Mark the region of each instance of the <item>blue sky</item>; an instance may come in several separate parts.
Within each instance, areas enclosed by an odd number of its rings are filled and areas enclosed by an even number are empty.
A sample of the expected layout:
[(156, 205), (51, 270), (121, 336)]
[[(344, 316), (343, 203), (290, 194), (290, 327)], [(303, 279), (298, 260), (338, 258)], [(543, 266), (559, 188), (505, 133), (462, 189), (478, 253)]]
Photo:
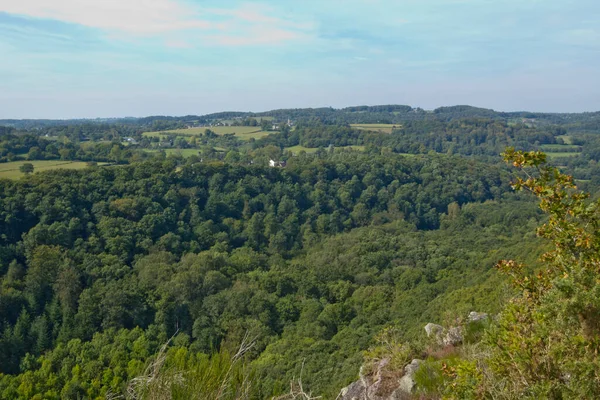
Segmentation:
[(221, 0), (0, 0), (0, 118), (56, 118), (199, 114), (225, 110), (260, 111), (277, 108), (393, 104), (406, 104), (429, 109), (444, 105), (467, 104), (504, 110), (559, 111), (600, 111), (600, 2), (596, 0), (268, 0), (262, 2)]

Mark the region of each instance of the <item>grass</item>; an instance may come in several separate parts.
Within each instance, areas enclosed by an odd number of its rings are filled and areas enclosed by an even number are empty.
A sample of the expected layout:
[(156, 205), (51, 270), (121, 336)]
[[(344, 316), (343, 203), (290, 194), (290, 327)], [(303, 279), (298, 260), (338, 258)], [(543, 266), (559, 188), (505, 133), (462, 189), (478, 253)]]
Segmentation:
[(163, 138), (168, 135), (183, 136), (195, 136), (202, 135), (208, 129), (219, 135), (233, 134), (241, 140), (250, 140), (251, 138), (258, 139), (276, 132), (262, 131), (260, 127), (242, 126), (220, 126), (216, 127), (204, 127), (185, 129), (180, 129), (157, 132), (147, 132), (143, 133), (143, 136), (150, 137), (158, 137)]
[(568, 135), (562, 135), (557, 137), (560, 138), (564, 141), (565, 144), (569, 145), (573, 144), (572, 141), (572, 137)]
[[(309, 154), (314, 153), (319, 149), (317, 148), (310, 148), (299, 145), (295, 146), (285, 148), (285, 151), (289, 151), (293, 153), (293, 154), (297, 154), (301, 152), (302, 151), (304, 151)], [(365, 146), (353, 145), (348, 146), (334, 147), (335, 150), (342, 149), (351, 149), (359, 151), (363, 151), (365, 150)]]
[(181, 156), (185, 158), (189, 157), (193, 155), (200, 155), (200, 150), (198, 149), (164, 149), (164, 150), (167, 155), (167, 156), (172, 154), (177, 155), (181, 154)]
[[(18, 161), (0, 164), (0, 178), (14, 179), (18, 179), (26, 175), (20, 172), (19, 167), (26, 163), (31, 163), (34, 167), (34, 173), (39, 172), (60, 169), (79, 170), (87, 167), (87, 163), (79, 161), (49, 160), (45, 160), (43, 161)], [(97, 164), (102, 165), (102, 162)]]
[(319, 149), (317, 148), (310, 148), (299, 145), (295, 145), (297, 146), (288, 147), (283, 150), (288, 151), (289, 151), (293, 153), (293, 154), (297, 154), (301, 152), (301, 151), (305, 151), (307, 153), (314, 153)]
[[(170, 148), (166, 149), (145, 149), (144, 151), (148, 153), (157, 153), (164, 150), (167, 156), (172, 155), (177, 155), (181, 154), (181, 156), (185, 158), (189, 157), (193, 155), (200, 155), (200, 149), (185, 149)], [(220, 147), (214, 147), (215, 152), (223, 152), (227, 151), (227, 149)]]
[(551, 159), (565, 157), (574, 157), (579, 155), (581, 153), (573, 152), (549, 152), (547, 153), (546, 154), (549, 159)]
[(579, 152), (581, 147), (576, 145), (570, 145), (566, 144), (564, 145), (556, 144), (545, 144), (547, 145), (542, 145), (541, 148), (544, 151), (556, 151), (558, 150), (562, 152)]
[(401, 126), (402, 125), (386, 124), (351, 124), (352, 127), (356, 129), (376, 132), (387, 133), (392, 133), (392, 132), (395, 127), (397, 128)]

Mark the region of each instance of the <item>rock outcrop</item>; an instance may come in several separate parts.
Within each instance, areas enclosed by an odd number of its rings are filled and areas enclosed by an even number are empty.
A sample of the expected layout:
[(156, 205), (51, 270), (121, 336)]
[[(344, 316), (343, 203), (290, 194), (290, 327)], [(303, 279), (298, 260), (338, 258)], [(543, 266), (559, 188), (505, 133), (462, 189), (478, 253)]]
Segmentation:
[(444, 328), (440, 325), (435, 324), (431, 323), (428, 323), (424, 328), (428, 337), (440, 335), (444, 330)]
[(487, 313), (483, 313), (475, 312), (474, 311), (470, 313), (468, 317), (468, 322), (475, 322), (484, 321), (488, 319), (489, 317)]
[[(383, 359), (368, 369), (373, 371), (366, 375), (362, 366), (359, 373), (360, 379), (342, 390), (338, 396), (338, 400), (407, 400), (412, 398), (417, 388), (415, 375), (425, 361), (414, 359), (400, 371), (393, 371), (389, 370), (390, 359)], [(464, 341), (462, 326), (446, 328), (438, 324), (428, 323), (424, 328), (428, 337), (433, 338), (438, 346), (458, 346)], [(467, 323), (486, 321), (489, 317), (487, 313), (470, 312)]]
[(462, 343), (463, 340), (462, 329), (461, 327), (452, 327), (446, 330), (445, 328), (440, 325), (429, 323), (424, 328), (426, 332), (428, 337), (434, 337), (436, 341), (439, 345), (448, 346), (450, 345), (455, 346)]
[(419, 367), (423, 361), (417, 359), (413, 359), (411, 363), (406, 366), (404, 370), (405, 373), (399, 382), (399, 386), (397, 390), (408, 394), (412, 393), (416, 385), (414, 380), (414, 376)]
[(404, 368), (404, 374), (399, 379), (397, 374), (392, 371), (387, 370), (389, 363), (389, 359), (385, 359), (377, 363), (375, 370), (369, 377), (363, 375), (363, 367), (359, 373), (360, 379), (342, 390), (339, 395), (338, 399), (343, 400), (400, 400), (409, 399), (415, 388), (416, 384), (413, 377), (423, 360), (414, 360)]

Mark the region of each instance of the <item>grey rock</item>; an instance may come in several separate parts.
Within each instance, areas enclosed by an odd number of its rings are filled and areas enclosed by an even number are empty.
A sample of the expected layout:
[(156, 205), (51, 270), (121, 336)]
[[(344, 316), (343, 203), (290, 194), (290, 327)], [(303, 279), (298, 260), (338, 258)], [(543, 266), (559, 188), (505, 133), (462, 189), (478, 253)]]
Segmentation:
[(475, 312), (474, 311), (469, 313), (468, 320), (470, 322), (475, 322), (487, 320), (489, 317), (487, 313), (483, 313)]
[(447, 330), (442, 340), (442, 344), (446, 346), (450, 345), (455, 346), (462, 343), (463, 341), (462, 329), (459, 327), (452, 327)]
[(396, 392), (399, 391), (406, 393), (412, 393), (416, 385), (414, 380), (414, 376), (423, 361), (417, 359), (413, 359), (411, 363), (406, 366), (404, 375), (399, 382), (399, 386)]
[(441, 334), (444, 330), (444, 328), (440, 325), (435, 324), (431, 323), (428, 323), (424, 328), (426, 332), (428, 337), (430, 337), (433, 335), (437, 336)]
[(353, 383), (347, 387), (342, 390), (338, 398), (342, 400), (361, 400), (366, 399), (366, 388), (360, 380)]

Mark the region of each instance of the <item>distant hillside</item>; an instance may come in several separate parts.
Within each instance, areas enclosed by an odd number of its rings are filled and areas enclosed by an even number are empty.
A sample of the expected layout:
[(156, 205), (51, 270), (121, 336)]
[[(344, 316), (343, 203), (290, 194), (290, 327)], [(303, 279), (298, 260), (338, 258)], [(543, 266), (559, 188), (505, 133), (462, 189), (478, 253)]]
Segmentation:
[(600, 131), (600, 112), (584, 113), (541, 113), (521, 111), (515, 112), (500, 112), (490, 109), (481, 108), (465, 105), (442, 107), (430, 111), (405, 105), (380, 105), (376, 106), (356, 106), (337, 109), (329, 107), (323, 108), (282, 109), (255, 113), (229, 111), (204, 115), (170, 116), (150, 116), (142, 118), (113, 118), (91, 119), (55, 120), (44, 119), (40, 120), (28, 119), (22, 120), (10, 119), (0, 120), (0, 125), (12, 127), (19, 129), (34, 129), (61, 125), (80, 124), (112, 124), (142, 126), (151, 130), (174, 129), (191, 125), (203, 125), (221, 121), (239, 120), (250, 117), (272, 117), (277, 121), (317, 119), (326, 124), (346, 124), (369, 123), (394, 124), (408, 121), (435, 120), (449, 121), (457, 119), (472, 118), (496, 119), (514, 122), (518, 121), (534, 125), (566, 125), (576, 130), (589, 131)]

